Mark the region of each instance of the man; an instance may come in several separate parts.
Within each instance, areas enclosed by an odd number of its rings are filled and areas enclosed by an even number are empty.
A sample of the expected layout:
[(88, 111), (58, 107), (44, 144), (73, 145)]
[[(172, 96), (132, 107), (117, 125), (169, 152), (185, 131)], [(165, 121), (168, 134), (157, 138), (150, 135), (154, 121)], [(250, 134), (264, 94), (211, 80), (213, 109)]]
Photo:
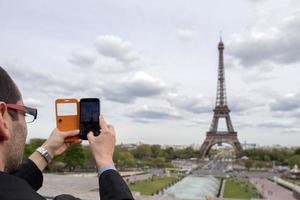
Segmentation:
[[(66, 137), (77, 135), (80, 131), (61, 132), (55, 128), (49, 137), (42, 146), (35, 151), (26, 161), (21, 164), (27, 133), (26, 116), (31, 115), (36, 118), (38, 110), (24, 106), (21, 94), (14, 82), (4, 69), (0, 66), (0, 200), (42, 200), (44, 198), (36, 192), (42, 185), (43, 178), (42, 171), (53, 158), (63, 153), (71, 144), (64, 142)], [(133, 199), (132, 195), (125, 182), (116, 170), (112, 159), (115, 142), (115, 131), (113, 127), (105, 122), (104, 117), (100, 117), (101, 134), (96, 137), (90, 132), (88, 135), (88, 139), (92, 153), (94, 157), (98, 171), (99, 179), (100, 196), (101, 200), (128, 200)], [(69, 195), (61, 195), (54, 198), (58, 200), (72, 200), (79, 199)], [(81, 139), (73, 142), (80, 143)]]

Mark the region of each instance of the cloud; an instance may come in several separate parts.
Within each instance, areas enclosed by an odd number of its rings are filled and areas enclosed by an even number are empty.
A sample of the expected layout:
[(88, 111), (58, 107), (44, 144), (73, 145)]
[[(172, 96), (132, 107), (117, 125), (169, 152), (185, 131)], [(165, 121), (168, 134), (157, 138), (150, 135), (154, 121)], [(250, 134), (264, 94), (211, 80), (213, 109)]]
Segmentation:
[(69, 59), (70, 63), (71, 63), (78, 66), (83, 67), (89, 67), (93, 65), (96, 62), (97, 58), (95, 54), (91, 52), (85, 51), (74, 51), (76, 52), (72, 52), (71, 58)]
[[(54, 73), (52, 72), (50, 73), (43, 70), (31, 67), (18, 64), (7, 64), (7, 70), (9, 73), (18, 84), (18, 86), (30, 93), (31, 95), (33, 94), (41, 93), (39, 94), (58, 96), (69, 96), (77, 92), (82, 91), (86, 89), (86, 85), (82, 84), (84, 82), (88, 83), (84, 78), (80, 77), (74, 77), (71, 73), (65, 74)], [(33, 102), (36, 103), (38, 102)]]
[(251, 128), (255, 126), (253, 122), (247, 122), (241, 121), (237, 121), (234, 123), (234, 127), (238, 129)]
[[(166, 98), (169, 103), (173, 106), (177, 108), (182, 109), (188, 112), (196, 114), (212, 113), (215, 106), (215, 100), (208, 97), (204, 97), (200, 95), (196, 96), (191, 96), (175, 93), (169, 93)], [(243, 96), (233, 96), (228, 104), (231, 111), (237, 113), (242, 113), (251, 109), (252, 109), (262, 105), (257, 102), (256, 102), (251, 99), (242, 97)]]
[(250, 97), (246, 98), (247, 95), (243, 96), (232, 96), (234, 97), (230, 98), (230, 102), (228, 104), (229, 107), (232, 112), (237, 113), (244, 113), (255, 108), (263, 106), (263, 104), (258, 102), (257, 102)]
[(146, 73), (141, 71), (132, 74), (122, 80), (103, 86), (103, 93), (105, 98), (109, 100), (121, 103), (129, 103), (134, 102), (137, 98), (141, 98), (154, 97), (162, 94), (168, 90), (168, 87), (165, 82)]
[(122, 74), (131, 72), (137, 69), (139, 67), (136, 65), (125, 65), (117, 61), (117, 60), (102, 56), (98, 59), (98, 62), (94, 65), (94, 69), (101, 73), (110, 74)]
[(261, 82), (268, 81), (276, 79), (276, 76), (273, 75), (269, 73), (272, 69), (273, 68), (269, 68), (269, 70), (267, 70), (267, 67), (262, 67), (258, 70), (254, 72), (250, 72), (246, 73), (242, 79), (247, 83), (256, 83)]
[(40, 108), (44, 106), (43, 105), (41, 101), (30, 97), (28, 99), (27, 97), (24, 101), (24, 104), (27, 106), (36, 108)]
[(109, 35), (105, 35), (103, 36), (99, 36), (96, 42), (96, 48), (98, 53), (96, 54), (92, 51), (73, 51), (69, 60), (71, 64), (84, 68), (89, 67), (90, 70), (95, 70), (98, 72), (112, 74), (123, 73), (127, 73), (138, 69), (143, 64), (139, 55), (136, 51), (132, 50), (130, 42), (123, 40), (117, 36)]
[(293, 127), (293, 124), (289, 122), (275, 121), (267, 121), (260, 123), (256, 125), (257, 127), (262, 128), (274, 128), (276, 129), (289, 128)]
[(174, 93), (169, 93), (166, 98), (170, 105), (177, 108), (182, 109), (188, 112), (196, 114), (204, 113), (208, 113), (212, 112), (213, 108), (213, 103), (208, 100), (208, 98), (205, 98), (201, 96), (190, 96)]
[(104, 36), (99, 36), (96, 42), (96, 48), (101, 55), (113, 58), (126, 65), (131, 64), (139, 60), (140, 58), (138, 52), (134, 51), (131, 46), (131, 42), (123, 40), (120, 38), (116, 36), (112, 35), (102, 35)]
[(229, 48), (228, 53), (236, 59), (237, 59), (240, 65), (244, 67), (271, 66), (275, 64), (278, 65), (283, 65), (294, 64), (300, 62), (299, 52), (300, 46), (300, 12), (296, 12), (284, 18), (278, 23), (274, 25), (264, 26), (257, 25), (253, 25), (247, 28), (243, 31), (239, 33), (233, 35), (231, 40), (228, 43)]
[(193, 30), (187, 29), (178, 29), (177, 32), (177, 37), (182, 41), (190, 41), (194, 39), (196, 34)]
[[(300, 118), (300, 109), (298, 109), (294, 111), (289, 114), (290, 116), (298, 119)], [(298, 122), (298, 124), (299, 124), (299, 123)]]
[(288, 134), (293, 133), (300, 133), (300, 128), (292, 127), (287, 128), (283, 129), (282, 133)]
[[(154, 77), (142, 71), (133, 72), (129, 74), (124, 78), (117, 80), (110, 78), (102, 80), (99, 80), (100, 72), (96, 71), (86, 72), (84, 76), (75, 72), (76, 73), (68, 72), (67, 74), (63, 73), (51, 73), (41, 70), (37, 70), (32, 67), (16, 65), (7, 65), (9, 73), (11, 74), (23, 91), (28, 93), (31, 95), (46, 95), (56, 97), (78, 96), (87, 95), (100, 97), (115, 102), (127, 104), (133, 102), (139, 98), (151, 98), (160, 96), (170, 90), (170, 88), (163, 80)], [(39, 105), (41, 104), (33, 99), (26, 99), (33, 105)]]
[(153, 122), (151, 121), (168, 120), (180, 119), (183, 118), (179, 115), (180, 114), (173, 109), (174, 108), (166, 107), (152, 107), (145, 105), (139, 108), (128, 114), (126, 115), (135, 121), (144, 123)]
[(248, 0), (251, 2), (255, 3), (259, 3), (267, 1), (268, 0)]
[(187, 124), (184, 125), (187, 127), (200, 127), (204, 125), (205, 126), (209, 127), (210, 123), (209, 121), (201, 119), (194, 119), (190, 120)]
[(295, 111), (300, 108), (300, 93), (296, 94), (289, 94), (285, 96), (277, 98), (274, 102), (270, 104), (270, 110), (273, 111), (288, 112)]

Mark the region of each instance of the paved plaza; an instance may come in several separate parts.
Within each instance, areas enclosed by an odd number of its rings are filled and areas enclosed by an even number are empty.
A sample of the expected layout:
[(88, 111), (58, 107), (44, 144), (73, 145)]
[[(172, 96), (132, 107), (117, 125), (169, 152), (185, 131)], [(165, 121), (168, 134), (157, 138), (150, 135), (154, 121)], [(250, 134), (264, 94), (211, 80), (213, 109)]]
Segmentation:
[(297, 200), (293, 197), (293, 193), (290, 191), (272, 182), (265, 178), (251, 178), (250, 180), (252, 183), (262, 195), (263, 195), (264, 199), (273, 200)]
[[(72, 174), (68, 175), (48, 174), (44, 174), (44, 181), (43, 186), (38, 192), (42, 195), (46, 197), (53, 197), (62, 194), (69, 194), (79, 198), (83, 200), (100, 200), (99, 193), (98, 178), (95, 172), (90, 174)], [(146, 197), (134, 195), (136, 200), (174, 200), (173, 198), (157, 196), (152, 196)], [(135, 181), (144, 179), (149, 178), (149, 175), (137, 175), (135, 176), (131, 176), (124, 179), (131, 181)]]
[(49, 197), (53, 197), (62, 194), (70, 194), (79, 198), (89, 200), (98, 200), (100, 199), (98, 189), (99, 188), (98, 183), (98, 177), (97, 177), (95, 172), (95, 174), (81, 175), (64, 175), (48, 174), (44, 174), (44, 178), (43, 187), (38, 191), (41, 195)]

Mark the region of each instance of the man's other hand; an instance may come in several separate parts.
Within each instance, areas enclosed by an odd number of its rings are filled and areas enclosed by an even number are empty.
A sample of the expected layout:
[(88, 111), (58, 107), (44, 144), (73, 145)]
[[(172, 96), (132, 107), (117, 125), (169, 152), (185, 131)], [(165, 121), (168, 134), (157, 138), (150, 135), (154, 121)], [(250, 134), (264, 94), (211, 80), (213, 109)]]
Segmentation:
[(68, 137), (75, 136), (79, 134), (79, 130), (69, 131), (63, 131), (65, 132), (60, 131), (56, 128), (55, 128), (49, 137), (42, 146), (47, 149), (49, 153), (53, 158), (61, 154), (72, 144), (77, 144), (82, 142), (82, 140), (80, 139), (75, 140), (70, 143), (65, 142), (65, 139)]
[(91, 150), (93, 155), (94, 156), (97, 167), (100, 168), (113, 165), (113, 159), (112, 159), (116, 140), (116, 136), (114, 128), (112, 125), (106, 123), (102, 114), (99, 118), (100, 128), (101, 126), (101, 132), (99, 136), (93, 136), (95, 135), (91, 132), (88, 133), (87, 137), (89, 141)]

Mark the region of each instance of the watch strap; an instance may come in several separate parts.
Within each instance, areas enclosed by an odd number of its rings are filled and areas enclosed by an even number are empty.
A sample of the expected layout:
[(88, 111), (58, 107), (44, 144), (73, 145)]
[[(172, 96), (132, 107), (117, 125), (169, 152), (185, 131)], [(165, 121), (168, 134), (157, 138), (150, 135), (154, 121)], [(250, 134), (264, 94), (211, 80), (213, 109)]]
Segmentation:
[(47, 161), (45, 162), (49, 163), (52, 159), (52, 158), (48, 151), (48, 150), (43, 147), (40, 147), (35, 150)]

